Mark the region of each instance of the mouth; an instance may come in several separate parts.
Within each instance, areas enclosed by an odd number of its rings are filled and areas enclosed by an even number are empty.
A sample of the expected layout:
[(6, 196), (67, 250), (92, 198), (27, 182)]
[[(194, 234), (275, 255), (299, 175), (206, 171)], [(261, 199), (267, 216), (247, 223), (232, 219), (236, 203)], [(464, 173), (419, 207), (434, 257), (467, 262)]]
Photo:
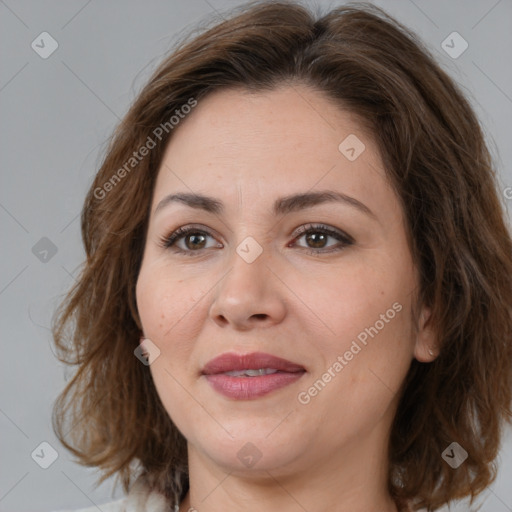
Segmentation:
[(203, 368), (202, 373), (214, 390), (227, 397), (238, 400), (244, 400), (255, 399), (289, 385), (301, 378), (306, 372), (304, 367), (296, 363), (264, 353), (254, 353), (241, 355), (233, 353), (225, 353), (208, 362)]

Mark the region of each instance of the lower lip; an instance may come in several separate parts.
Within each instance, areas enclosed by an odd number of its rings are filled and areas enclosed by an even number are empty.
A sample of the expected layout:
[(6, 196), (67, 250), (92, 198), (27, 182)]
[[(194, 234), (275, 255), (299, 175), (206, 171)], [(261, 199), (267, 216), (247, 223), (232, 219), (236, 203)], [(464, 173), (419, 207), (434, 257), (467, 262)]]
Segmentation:
[(213, 388), (221, 394), (227, 397), (239, 400), (248, 400), (260, 397), (291, 384), (299, 379), (306, 372), (284, 372), (282, 373), (278, 372), (273, 374), (251, 377), (236, 377), (223, 374), (206, 375), (205, 377)]

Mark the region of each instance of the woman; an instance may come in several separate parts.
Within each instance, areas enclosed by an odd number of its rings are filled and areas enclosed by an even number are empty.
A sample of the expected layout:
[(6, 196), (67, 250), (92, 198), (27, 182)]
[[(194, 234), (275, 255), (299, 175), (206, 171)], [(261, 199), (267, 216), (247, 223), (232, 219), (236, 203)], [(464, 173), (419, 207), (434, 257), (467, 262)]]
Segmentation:
[[(160, 65), (114, 134), (104, 162), (88, 194), (82, 213), (82, 232), (87, 258), (81, 276), (57, 316), (53, 333), (62, 359), (79, 367), (56, 404), (54, 429), (61, 440), (84, 464), (102, 469), (103, 478), (118, 474), (129, 496), (102, 510), (129, 511), (307, 510), (374, 511), (433, 510), (457, 498), (474, 497), (493, 482), (502, 426), (511, 414), (512, 310), (512, 244), (498, 197), (492, 164), (479, 123), (464, 96), (411, 32), (374, 6), (343, 6), (318, 19), (300, 5), (259, 1), (183, 45)], [(72, 337), (66, 342), (66, 326), (74, 321)]]

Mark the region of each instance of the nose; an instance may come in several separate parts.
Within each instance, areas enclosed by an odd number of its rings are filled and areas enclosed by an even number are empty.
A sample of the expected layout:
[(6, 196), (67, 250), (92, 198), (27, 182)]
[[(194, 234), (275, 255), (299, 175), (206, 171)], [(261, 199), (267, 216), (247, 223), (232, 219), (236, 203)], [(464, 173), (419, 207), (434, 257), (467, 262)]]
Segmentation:
[(209, 312), (210, 316), (219, 326), (224, 327), (230, 326), (238, 331), (246, 331), (256, 327), (268, 327), (280, 323), (286, 315), (283, 285), (268, 266), (265, 251), (254, 261), (249, 264), (234, 250), (230, 268), (214, 289), (213, 301)]

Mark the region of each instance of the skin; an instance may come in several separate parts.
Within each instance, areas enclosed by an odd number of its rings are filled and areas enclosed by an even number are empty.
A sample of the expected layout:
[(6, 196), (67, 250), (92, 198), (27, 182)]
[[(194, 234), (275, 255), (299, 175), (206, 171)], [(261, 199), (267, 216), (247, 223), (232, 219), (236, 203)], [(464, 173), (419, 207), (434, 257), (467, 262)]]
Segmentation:
[[(175, 129), (162, 161), (155, 187), (144, 254), (136, 291), (143, 332), (162, 352), (149, 368), (164, 407), (189, 444), (190, 491), (179, 510), (216, 511), (245, 510), (386, 512), (398, 510), (387, 491), (387, 442), (397, 403), (397, 393), (413, 358), (426, 362), (433, 360), (434, 336), (427, 322), (430, 311), (423, 307), (416, 323), (411, 312), (419, 280), (407, 242), (404, 217), (397, 196), (387, 181), (377, 146), (351, 113), (344, 111), (318, 92), (299, 84), (256, 93), (239, 90), (220, 90), (206, 97)], [(205, 363), (225, 352), (244, 354), (256, 351), (266, 352), (304, 366), (307, 372), (295, 383), (254, 400), (233, 400), (217, 393), (200, 373)], [(322, 190), (336, 191), (357, 199), (373, 212), (374, 217), (346, 203), (329, 202), (282, 215), (273, 215), (271, 208), (276, 199), (287, 195)], [(332, 378), (332, 366), (364, 329), (374, 325), (396, 302), (403, 308)], [(154, 213), (162, 198), (178, 192), (204, 194), (222, 201), (225, 212), (216, 215), (174, 201)], [(296, 231), (307, 223), (322, 224), (350, 235), (355, 243), (345, 246), (334, 237), (323, 238), (313, 228), (313, 239)], [(181, 226), (199, 224), (199, 238), (188, 235), (175, 243), (189, 255), (162, 247), (161, 240)], [(356, 134), (366, 149), (352, 162), (337, 147), (349, 134)], [(256, 239), (263, 252), (249, 264), (235, 250), (247, 236)], [(298, 393), (306, 391), (331, 367), (331, 380), (306, 405), (298, 400)], [(250, 469), (241, 463), (236, 454), (249, 441), (262, 456)]]

